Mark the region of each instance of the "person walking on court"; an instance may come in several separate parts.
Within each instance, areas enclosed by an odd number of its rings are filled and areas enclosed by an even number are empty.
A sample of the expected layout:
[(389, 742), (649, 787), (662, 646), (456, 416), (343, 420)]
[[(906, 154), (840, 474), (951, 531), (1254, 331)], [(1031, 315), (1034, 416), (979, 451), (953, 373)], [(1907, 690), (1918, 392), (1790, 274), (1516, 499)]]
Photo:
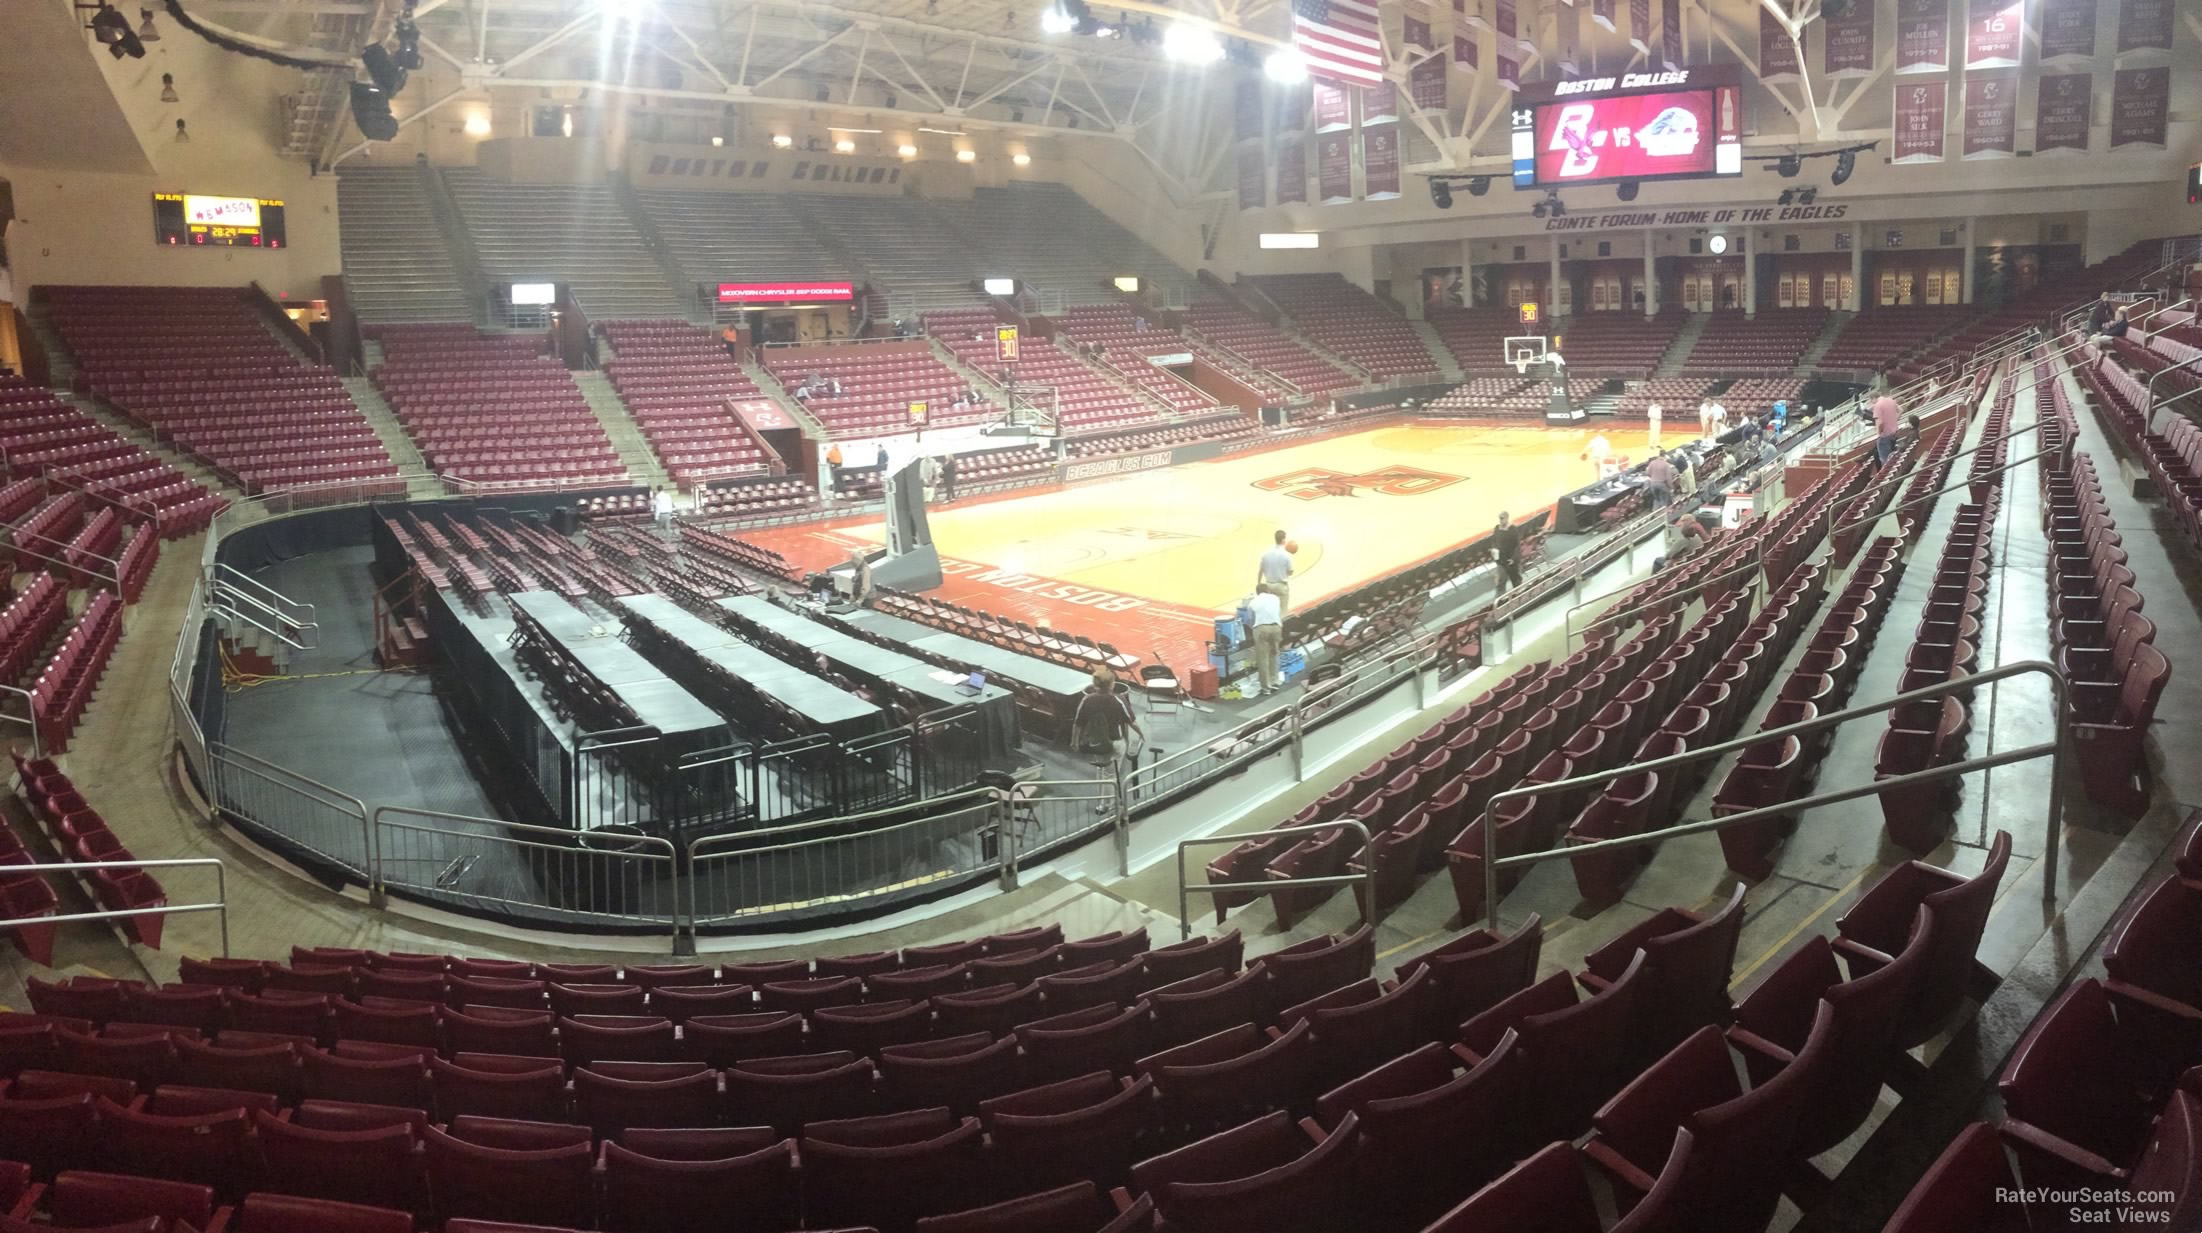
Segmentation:
[(1503, 595), (1508, 589), (1522, 585), (1520, 529), (1512, 524), (1508, 512), (1501, 511), (1490, 537), (1492, 548), (1495, 576), (1495, 595)]
[(1872, 404), (1872, 414), (1877, 434), (1875, 449), (1876, 466), (1885, 466), (1894, 451), (1902, 424), (1901, 408), (1895, 399), (1885, 391)]
[(1703, 398), (1700, 403), (1698, 409), (1698, 415), (1700, 426), (1700, 439), (1709, 441), (1712, 437), (1713, 415), (1712, 403), (1709, 398)]
[(1260, 683), (1260, 696), (1267, 696), (1278, 691), (1280, 684), (1278, 663), (1282, 640), (1282, 610), (1278, 597), (1265, 591), (1259, 591), (1249, 599), (1253, 623), (1251, 633)]
[[(1133, 735), (1143, 735), (1127, 692), (1106, 664), (1093, 668), (1091, 684), (1082, 692), (1072, 720), (1073, 736), (1078, 749), (1096, 769), (1097, 778), (1116, 784)], [(1116, 808), (1114, 800), (1104, 798), (1096, 806), (1095, 813), (1110, 813)]]
[(957, 470), (957, 455), (950, 453), (942, 456), (939, 475), (939, 482), (943, 503), (952, 503), (956, 497), (955, 490)]
[(1603, 434), (1594, 433), (1582, 457), (1587, 458), (1592, 466), (1594, 474), (1594, 482), (1604, 479), (1607, 474), (1607, 466), (1612, 454), (1611, 444)]
[(1646, 409), (1646, 417), (1649, 437), (1648, 446), (1652, 451), (1658, 451), (1661, 447), (1663, 408), (1659, 402), (1653, 401)]
[(1262, 555), (1259, 565), (1256, 592), (1274, 595), (1278, 602), (1280, 623), (1284, 612), (1289, 606), (1289, 584), (1293, 571), (1290, 551), (1286, 547), (1288, 541), (1287, 532), (1281, 529), (1274, 532), (1272, 547)]

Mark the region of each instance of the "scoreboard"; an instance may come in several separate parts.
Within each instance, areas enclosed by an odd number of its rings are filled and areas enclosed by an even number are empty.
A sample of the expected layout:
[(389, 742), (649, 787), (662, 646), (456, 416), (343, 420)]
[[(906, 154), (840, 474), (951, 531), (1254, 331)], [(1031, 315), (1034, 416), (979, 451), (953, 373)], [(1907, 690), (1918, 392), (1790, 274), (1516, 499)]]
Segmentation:
[(1734, 66), (1720, 65), (1524, 85), (1511, 114), (1512, 179), (1517, 189), (1548, 189), (1570, 185), (1737, 176), (1742, 174), (1740, 79)]
[(160, 245), (282, 248), (287, 246), (284, 203), (280, 200), (173, 193), (153, 193), (156, 240)]

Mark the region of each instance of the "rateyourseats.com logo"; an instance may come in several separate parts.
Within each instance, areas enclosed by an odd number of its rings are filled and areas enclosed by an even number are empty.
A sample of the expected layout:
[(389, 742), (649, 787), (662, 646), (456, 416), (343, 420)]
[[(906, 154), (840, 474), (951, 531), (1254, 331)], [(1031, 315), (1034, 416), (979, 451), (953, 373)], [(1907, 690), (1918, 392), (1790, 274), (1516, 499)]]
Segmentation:
[(2110, 1189), (2015, 1189), (1998, 1187), (1995, 1193), (1996, 1201), (2003, 1204), (2018, 1204), (2031, 1209), (2067, 1212), (2070, 1223), (2077, 1225), (2099, 1225), (2121, 1228), (2155, 1225), (2169, 1226), (2177, 1195), (2170, 1191)]

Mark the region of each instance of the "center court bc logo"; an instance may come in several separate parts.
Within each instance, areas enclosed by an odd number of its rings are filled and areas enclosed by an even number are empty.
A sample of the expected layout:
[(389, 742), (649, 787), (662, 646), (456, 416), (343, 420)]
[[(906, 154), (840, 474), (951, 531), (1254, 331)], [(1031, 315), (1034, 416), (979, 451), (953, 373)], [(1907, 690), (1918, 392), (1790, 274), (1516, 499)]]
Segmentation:
[(1280, 492), (1294, 499), (1312, 501), (1334, 496), (1355, 497), (1362, 489), (1388, 496), (1414, 496), (1436, 491), (1460, 482), (1464, 478), (1405, 466), (1389, 466), (1356, 475), (1324, 468), (1305, 468), (1284, 474), (1251, 481), (1251, 486), (1264, 491)]

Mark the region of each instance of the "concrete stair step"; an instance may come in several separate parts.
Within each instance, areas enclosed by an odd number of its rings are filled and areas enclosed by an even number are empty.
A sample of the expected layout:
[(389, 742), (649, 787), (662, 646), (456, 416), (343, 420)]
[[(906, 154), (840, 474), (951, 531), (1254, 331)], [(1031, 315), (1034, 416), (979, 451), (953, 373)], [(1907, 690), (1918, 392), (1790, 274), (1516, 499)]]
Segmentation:
[(583, 371), (573, 372), (572, 377), (630, 475), (638, 484), (653, 488), (674, 486), (671, 477), (634, 422), (606, 376), (600, 371)]
[(784, 389), (770, 373), (754, 360), (744, 358), (740, 366), (764, 394), (803, 428), (805, 435), (821, 441), (831, 436), (817, 419)]

